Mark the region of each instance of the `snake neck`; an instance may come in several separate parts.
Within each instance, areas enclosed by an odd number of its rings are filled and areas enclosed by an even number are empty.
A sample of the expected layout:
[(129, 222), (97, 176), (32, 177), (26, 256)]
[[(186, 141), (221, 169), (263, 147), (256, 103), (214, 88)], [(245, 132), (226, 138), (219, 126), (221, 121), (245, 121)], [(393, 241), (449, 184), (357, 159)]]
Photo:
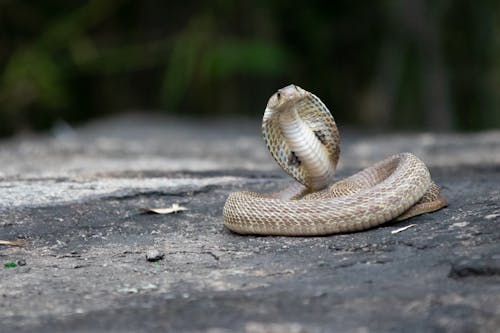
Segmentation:
[(335, 166), (331, 161), (328, 152), (316, 135), (299, 116), (298, 111), (292, 108), (286, 112), (281, 113), (279, 117), (279, 123), (283, 134), (289, 147), (297, 159), (306, 169), (308, 174), (308, 184), (303, 184), (315, 191), (326, 188), (330, 183), (334, 174)]

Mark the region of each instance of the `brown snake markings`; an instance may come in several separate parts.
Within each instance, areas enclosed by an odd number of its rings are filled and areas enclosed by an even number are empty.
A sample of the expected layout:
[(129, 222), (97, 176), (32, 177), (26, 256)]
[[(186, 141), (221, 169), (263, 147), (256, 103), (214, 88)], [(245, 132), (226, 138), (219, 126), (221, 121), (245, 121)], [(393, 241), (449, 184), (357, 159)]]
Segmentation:
[(334, 183), (332, 179), (340, 153), (340, 143), (338, 130), (330, 112), (319, 98), (297, 86), (291, 85), (279, 90), (269, 99), (263, 119), (263, 132), (267, 147), (276, 161), (296, 182), (280, 192), (266, 194), (251, 192), (238, 192), (230, 194), (223, 209), (224, 225), (233, 231), (242, 234), (285, 235), (292, 236), (323, 235), (367, 229), (394, 219), (401, 220), (437, 210), (447, 205), (446, 199), (441, 195), (439, 187), (431, 180), (429, 171), (423, 162), (411, 153), (403, 153), (391, 156), (349, 177)]

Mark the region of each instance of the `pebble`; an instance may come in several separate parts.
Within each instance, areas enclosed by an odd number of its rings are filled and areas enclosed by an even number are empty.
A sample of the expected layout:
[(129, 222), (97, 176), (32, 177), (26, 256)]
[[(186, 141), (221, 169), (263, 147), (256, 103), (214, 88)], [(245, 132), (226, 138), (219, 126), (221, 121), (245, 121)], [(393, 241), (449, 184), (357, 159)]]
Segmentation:
[(157, 250), (149, 250), (148, 252), (147, 250), (146, 257), (147, 261), (154, 262), (163, 259), (165, 255), (159, 251)]
[(23, 259), (21, 259), (17, 261), (17, 265), (20, 266), (24, 266), (26, 265), (26, 261)]
[(138, 289), (137, 288), (129, 287), (125, 287), (117, 290), (119, 293), (128, 294), (136, 294), (138, 293)]

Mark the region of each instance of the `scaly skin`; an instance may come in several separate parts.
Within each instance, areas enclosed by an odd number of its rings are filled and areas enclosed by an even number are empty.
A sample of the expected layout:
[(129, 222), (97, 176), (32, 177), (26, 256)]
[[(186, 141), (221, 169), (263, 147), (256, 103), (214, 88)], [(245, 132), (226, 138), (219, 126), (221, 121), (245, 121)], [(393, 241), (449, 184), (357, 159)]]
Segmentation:
[(236, 233), (247, 234), (302, 236), (327, 235), (336, 233), (357, 231), (367, 229), (395, 219), (402, 220), (424, 213), (435, 211), (447, 205), (447, 201), (441, 196), (439, 188), (430, 178), (430, 174), (425, 164), (414, 155), (409, 153), (403, 153), (392, 156), (352, 176), (333, 184), (331, 182), (339, 156), (339, 134), (334, 120), (327, 108), (318, 97), (294, 85), (290, 85), (278, 91), (270, 98), (264, 115), (263, 124), (264, 139), (272, 155), (281, 167), (300, 184), (294, 184), (283, 191), (269, 194), (262, 194), (251, 192), (238, 192), (230, 194), (225, 204), (223, 212), (225, 226)]

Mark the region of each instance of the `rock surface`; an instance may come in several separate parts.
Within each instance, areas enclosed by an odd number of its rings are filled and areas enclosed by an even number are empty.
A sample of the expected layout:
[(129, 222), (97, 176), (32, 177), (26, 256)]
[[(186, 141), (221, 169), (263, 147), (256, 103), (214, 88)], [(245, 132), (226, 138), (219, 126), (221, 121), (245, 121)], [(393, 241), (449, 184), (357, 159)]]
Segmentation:
[[(76, 130), (61, 126), (49, 136), (19, 137), (0, 143), (0, 240), (26, 239), (30, 244), (22, 247), (0, 246), (0, 319), (2, 331), (31, 332), (253, 332), (404, 332), (413, 331), (494, 332), (500, 324), (500, 131), (471, 134), (403, 134), (365, 135), (340, 128), (343, 142), (339, 177), (344, 177), (391, 154), (403, 151), (413, 151), (427, 163), (436, 182), (442, 186), (451, 206), (440, 211), (363, 232), (322, 237), (303, 238), (238, 236), (222, 226), (222, 207), (229, 192), (240, 190), (271, 191), (286, 185), (290, 180), (276, 166), (262, 143), (259, 121), (191, 122), (153, 116), (148, 117), (132, 115), (98, 122)], [(143, 208), (166, 208), (178, 204), (189, 209), (173, 214), (145, 214)], [(145, 257), (152, 250), (165, 255), (162, 261), (148, 262)], [(13, 268), (4, 268), (6, 262), (25, 262)], [(390, 232), (411, 224), (415, 226), (395, 234)]]

